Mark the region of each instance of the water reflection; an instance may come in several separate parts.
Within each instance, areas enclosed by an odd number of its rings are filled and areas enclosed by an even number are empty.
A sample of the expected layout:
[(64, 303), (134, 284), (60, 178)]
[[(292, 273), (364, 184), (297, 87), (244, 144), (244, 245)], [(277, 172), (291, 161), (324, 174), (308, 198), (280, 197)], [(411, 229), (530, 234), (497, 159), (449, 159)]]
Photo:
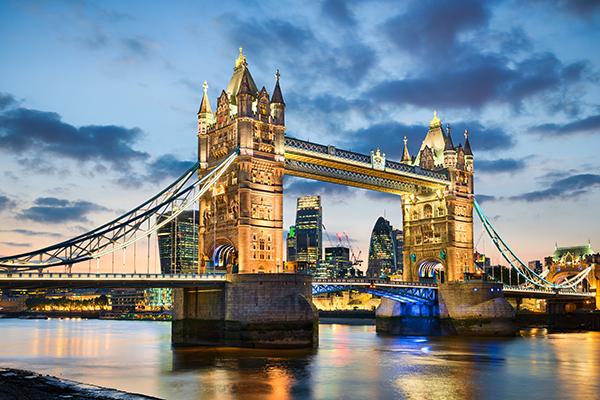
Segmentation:
[(359, 399), (381, 398), (414, 399), (512, 398), (549, 399), (597, 398), (600, 379), (600, 333), (550, 334), (543, 329), (524, 331), (521, 337), (510, 339), (424, 338), (379, 337), (371, 326), (320, 325), (320, 349), (310, 351), (244, 350), (228, 348), (192, 348), (172, 349), (170, 345), (170, 323), (161, 322), (60, 320), (5, 320), (0, 320), (2, 343), (0, 350), (0, 366), (24, 368), (77, 380), (170, 399), (200, 398), (205, 399), (336, 399), (340, 398)]

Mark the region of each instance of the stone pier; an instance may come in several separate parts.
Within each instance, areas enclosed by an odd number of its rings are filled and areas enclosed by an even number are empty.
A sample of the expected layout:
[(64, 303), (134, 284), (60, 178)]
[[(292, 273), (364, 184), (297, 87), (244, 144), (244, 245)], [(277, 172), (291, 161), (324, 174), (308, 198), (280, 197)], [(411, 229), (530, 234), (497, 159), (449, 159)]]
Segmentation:
[(378, 333), (397, 335), (453, 335), (476, 336), (512, 336), (516, 333), (515, 316), (515, 311), (504, 297), (501, 284), (479, 280), (444, 283), (439, 286), (437, 305), (422, 305), (396, 302), (388, 299), (383, 299), (376, 313), (376, 327)]
[(299, 274), (231, 274), (222, 289), (203, 290), (197, 289), (174, 289), (174, 309), (172, 325), (172, 343), (176, 346), (194, 345), (275, 348), (299, 348), (316, 347), (318, 343), (318, 315), (312, 303), (311, 277)]

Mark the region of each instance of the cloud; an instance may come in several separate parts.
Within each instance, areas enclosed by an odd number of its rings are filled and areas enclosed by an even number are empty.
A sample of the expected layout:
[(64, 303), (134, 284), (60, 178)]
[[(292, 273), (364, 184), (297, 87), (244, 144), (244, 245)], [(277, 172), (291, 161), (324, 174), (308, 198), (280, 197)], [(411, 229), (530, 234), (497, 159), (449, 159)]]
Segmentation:
[(154, 41), (146, 37), (142, 36), (138, 36), (134, 37), (126, 37), (121, 39), (121, 44), (126, 54), (125, 59), (147, 59), (152, 56), (154, 50), (158, 48), (158, 44)]
[(551, 53), (536, 54), (517, 63), (499, 54), (483, 54), (473, 53), (466, 59), (454, 58), (455, 63), (448, 61), (447, 68), (425, 74), (381, 82), (368, 91), (366, 95), (385, 103), (396, 105), (411, 105), (419, 107), (453, 109), (463, 107), (477, 110), (491, 103), (506, 104), (519, 109), (525, 99), (548, 92), (556, 92), (561, 88), (582, 79), (586, 64), (582, 63), (564, 64)]
[(434, 59), (444, 59), (451, 55), (456, 54), (461, 34), (473, 31), (488, 24), (491, 14), (487, 3), (475, 0), (463, 0), (448, 2), (422, 1), (412, 2), (405, 12), (389, 19), (382, 25), (383, 34), (400, 49), (412, 54), (418, 54), (426, 59), (434, 55)]
[(354, 13), (349, 9), (348, 5), (348, 1), (344, 0), (325, 0), (322, 4), (321, 8), (321, 12), (324, 18), (331, 20), (341, 26), (345, 26), (352, 27), (356, 25), (356, 19)]
[(0, 244), (2, 244), (6, 246), (15, 247), (30, 247), (31, 245), (31, 243), (22, 243), (7, 241), (2, 241), (4, 242), (0, 242)]
[(167, 178), (174, 178), (178, 177), (194, 165), (195, 161), (183, 160), (179, 160), (172, 154), (166, 154), (157, 158), (148, 164), (147, 171), (148, 178), (156, 180), (161, 180)]
[(576, 134), (600, 134), (600, 114), (594, 115), (582, 119), (576, 120), (563, 124), (549, 123), (533, 126), (530, 131), (541, 135), (558, 137)]
[(240, 19), (237, 15), (227, 14), (219, 18), (232, 45), (242, 45), (249, 56), (249, 63), (254, 62), (265, 67), (265, 60), (272, 62), (276, 61), (281, 68), (294, 76), (297, 81), (313, 81), (318, 77), (320, 84), (328, 84), (332, 82), (341, 83), (348, 87), (357, 87), (376, 63), (377, 53), (352, 33), (347, 34), (341, 44), (331, 44), (331, 37), (321, 38), (317, 37), (307, 24), (299, 24), (280, 19)]
[(526, 166), (525, 159), (503, 158), (492, 160), (475, 160), (475, 166), (476, 170), (483, 173), (514, 173), (523, 170)]
[(54, 232), (36, 231), (29, 230), (25, 229), (12, 229), (8, 230), (0, 230), (0, 232), (13, 233), (19, 234), (21, 235), (34, 237), (38, 236), (51, 237), (62, 237), (63, 235), (59, 233)]
[(3, 195), (0, 195), (0, 212), (13, 208), (16, 204), (14, 201), (7, 196)]
[(129, 128), (113, 125), (90, 125), (77, 127), (63, 121), (60, 115), (56, 113), (18, 107), (0, 113), (0, 151), (15, 155), (34, 154), (42, 154), (84, 162), (89, 161), (106, 162), (119, 171), (126, 169), (132, 161), (148, 159), (148, 154), (132, 147), (142, 136), (142, 131), (138, 128)]
[(353, 194), (352, 188), (347, 186), (324, 182), (292, 177), (285, 177), (284, 182), (284, 194), (292, 196), (317, 195), (326, 195), (341, 196)]
[(482, 204), (488, 202), (496, 201), (497, 199), (497, 197), (490, 195), (480, 194), (478, 194), (475, 196), (478, 203)]
[(529, 202), (534, 202), (562, 198), (576, 198), (588, 193), (594, 189), (600, 188), (600, 175), (596, 174), (579, 174), (559, 179), (551, 183), (548, 188), (542, 190), (529, 192), (510, 197), (511, 200), (521, 200)]
[(590, 18), (595, 12), (600, 11), (600, 1), (596, 0), (546, 0), (542, 1), (538, 0), (531, 0), (532, 3), (539, 3), (542, 7), (554, 9), (560, 8), (578, 17)]
[(2, 111), (10, 107), (16, 106), (18, 103), (16, 99), (11, 95), (7, 93), (4, 93), (0, 92), (0, 111)]
[(87, 216), (92, 213), (102, 211), (108, 211), (107, 208), (91, 202), (79, 200), (73, 201), (51, 197), (44, 197), (34, 200), (34, 206), (23, 210), (17, 217), (43, 223), (49, 223), (54, 224), (68, 222), (89, 222)]

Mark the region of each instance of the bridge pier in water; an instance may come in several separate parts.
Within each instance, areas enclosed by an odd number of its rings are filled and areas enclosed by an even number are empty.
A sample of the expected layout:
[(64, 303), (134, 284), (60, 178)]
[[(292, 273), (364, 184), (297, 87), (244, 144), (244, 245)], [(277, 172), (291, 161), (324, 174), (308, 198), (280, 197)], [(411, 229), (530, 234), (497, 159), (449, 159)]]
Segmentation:
[(232, 274), (222, 289), (201, 290), (195, 289), (174, 289), (174, 309), (172, 325), (172, 344), (176, 346), (197, 345), (245, 347), (306, 348), (318, 346), (318, 315), (312, 303), (312, 294), (311, 277), (306, 275), (283, 274)]
[(437, 300), (433, 305), (404, 303), (397, 302), (389, 299), (383, 299), (376, 313), (376, 328), (378, 333), (397, 335), (453, 335), (476, 336), (511, 336), (516, 333), (515, 316), (515, 311), (504, 297), (501, 284), (480, 280), (460, 281), (446, 283), (439, 286)]

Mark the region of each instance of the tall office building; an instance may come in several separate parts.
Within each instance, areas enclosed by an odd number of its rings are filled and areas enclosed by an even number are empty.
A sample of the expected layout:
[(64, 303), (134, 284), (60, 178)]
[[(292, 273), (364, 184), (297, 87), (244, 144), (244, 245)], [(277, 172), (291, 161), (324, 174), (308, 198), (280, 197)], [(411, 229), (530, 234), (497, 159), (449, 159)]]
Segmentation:
[(395, 269), (394, 274), (403, 274), (403, 256), (404, 238), (403, 231), (399, 229), (394, 229), (392, 233), (393, 243), (394, 241), (395, 259)]
[(322, 258), (322, 212), (320, 196), (304, 196), (297, 199), (296, 221), (295, 225), (296, 243), (296, 259), (298, 271), (311, 273), (315, 273), (316, 269)]
[(327, 277), (337, 278), (352, 277), (356, 276), (357, 272), (353, 267), (350, 257), (350, 251), (349, 247), (338, 246), (334, 247), (325, 247), (325, 255), (323, 264), (327, 266)]
[(382, 217), (379, 217), (374, 226), (371, 237), (369, 251), (369, 257), (367, 275), (376, 277), (381, 276), (389, 276), (400, 272), (398, 268), (402, 268), (402, 259), (403, 235), (401, 230), (394, 230), (389, 221)]
[(296, 235), (296, 227), (292, 225), (289, 229), (286, 240), (287, 250), (286, 256), (287, 262), (291, 263), (296, 261), (296, 248), (297, 244)]
[[(187, 273), (198, 273), (198, 225), (199, 211), (184, 211), (171, 221), (158, 230), (158, 240), (161, 271), (164, 274)], [(159, 221), (163, 220), (168, 217), (159, 217)]]

